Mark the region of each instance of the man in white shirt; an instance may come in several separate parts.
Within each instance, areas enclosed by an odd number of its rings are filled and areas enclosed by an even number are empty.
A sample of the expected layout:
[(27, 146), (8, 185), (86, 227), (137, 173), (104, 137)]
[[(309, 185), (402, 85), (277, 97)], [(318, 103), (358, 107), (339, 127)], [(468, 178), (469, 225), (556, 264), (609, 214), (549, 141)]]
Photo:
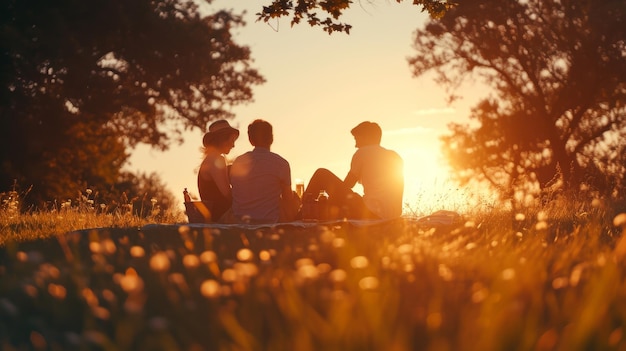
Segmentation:
[[(328, 192), (331, 217), (336, 218), (340, 217), (370, 219), (388, 219), (402, 216), (402, 201), (404, 188), (403, 165), (403, 159), (394, 151), (381, 147), (382, 130), (378, 124), (373, 122), (362, 122), (351, 130), (357, 149), (352, 158), (350, 170), (343, 181), (327, 169), (318, 169), (311, 178), (305, 193), (317, 194), (321, 190)], [(363, 187), (363, 198), (351, 190), (359, 182)]]

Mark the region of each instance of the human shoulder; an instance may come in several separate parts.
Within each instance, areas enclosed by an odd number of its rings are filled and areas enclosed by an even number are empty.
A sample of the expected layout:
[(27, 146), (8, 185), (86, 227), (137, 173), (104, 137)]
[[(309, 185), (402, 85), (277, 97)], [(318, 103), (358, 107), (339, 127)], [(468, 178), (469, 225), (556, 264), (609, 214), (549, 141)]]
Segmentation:
[(209, 168), (211, 169), (215, 167), (221, 168), (225, 167), (226, 163), (225, 159), (221, 154), (217, 153), (210, 153), (206, 154), (201, 164), (201, 169), (204, 168)]
[(269, 152), (273, 155), (271, 156), (282, 162), (287, 163), (289, 162), (285, 159), (285, 158), (278, 154), (274, 152)]
[(277, 153), (265, 148), (261, 148), (257, 147), (253, 151), (259, 157), (261, 157), (267, 160), (268, 159), (273, 161), (271, 162), (283, 163), (288, 165), (289, 164), (287, 160)]
[(402, 159), (402, 158), (399, 153), (394, 150), (390, 149), (385, 149), (389, 154), (396, 158), (401, 159)]
[(233, 163), (238, 162), (240, 162), (248, 159), (251, 157), (252, 151), (248, 151), (236, 157), (235, 158), (233, 162)]

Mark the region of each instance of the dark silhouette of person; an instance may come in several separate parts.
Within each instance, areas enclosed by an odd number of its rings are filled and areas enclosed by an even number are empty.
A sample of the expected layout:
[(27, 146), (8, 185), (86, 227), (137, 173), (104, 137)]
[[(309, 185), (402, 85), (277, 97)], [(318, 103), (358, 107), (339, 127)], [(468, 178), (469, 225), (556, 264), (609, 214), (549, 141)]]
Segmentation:
[[(321, 168), (315, 171), (306, 188), (304, 197), (309, 196), (317, 197), (322, 190), (328, 194), (328, 219), (348, 218), (353, 219), (389, 219), (402, 216), (402, 203), (404, 187), (403, 160), (395, 151), (381, 147), (382, 130), (377, 123), (367, 121), (361, 123), (352, 129), (351, 133), (354, 137), (357, 150), (353, 155), (349, 171), (343, 181), (327, 169)], [(362, 197), (351, 189), (358, 183), (362, 183), (364, 193)]]
[(273, 140), (273, 126), (265, 120), (256, 119), (248, 127), (248, 134), (249, 140), (254, 149), (236, 158), (233, 163), (230, 171), (233, 197), (233, 214), (237, 222), (258, 223), (275, 223), (281, 221), (289, 221), (294, 219), (299, 206), (298, 197), (291, 189), (291, 170), (288, 161), (279, 155), (270, 151)]
[(209, 131), (203, 136), (203, 150), (204, 158), (200, 166), (197, 179), (200, 198), (209, 210), (209, 217), (204, 214), (206, 222), (217, 222), (231, 208), (232, 202), (232, 195), (225, 155), (231, 151), (235, 142), (239, 135), (239, 131), (231, 126), (226, 120), (219, 120), (209, 125)]

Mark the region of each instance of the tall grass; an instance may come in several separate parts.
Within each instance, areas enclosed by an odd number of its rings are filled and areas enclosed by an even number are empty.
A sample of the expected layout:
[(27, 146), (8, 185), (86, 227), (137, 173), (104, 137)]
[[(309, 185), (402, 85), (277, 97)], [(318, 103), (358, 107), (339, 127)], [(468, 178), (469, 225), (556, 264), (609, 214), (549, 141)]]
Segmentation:
[(171, 223), (184, 221), (184, 213), (170, 211), (161, 213), (157, 198), (139, 202), (141, 208), (134, 208), (135, 202), (123, 197), (116, 206), (94, 203), (91, 189), (86, 189), (84, 193), (78, 194), (77, 199), (71, 199), (58, 203), (54, 203), (48, 208), (44, 210), (22, 210), (20, 202), (21, 195), (15, 191), (0, 193), (0, 245), (4, 244), (7, 239), (20, 241), (41, 239), (86, 228), (136, 227), (155, 222)]
[[(5, 245), (0, 253), (0, 337), (2, 349), (115, 350), (576, 350), (625, 350), (624, 327), (626, 320), (626, 280), (621, 227), (626, 221), (609, 206), (559, 197), (543, 205), (513, 211), (488, 204), (487, 208), (467, 213), (451, 225), (427, 226), (412, 218), (364, 226), (343, 222), (307, 228), (288, 226), (257, 228), (245, 227), (222, 229), (189, 225), (145, 225), (144, 219), (128, 224), (117, 222), (109, 229), (107, 220), (87, 216), (82, 228), (101, 228), (50, 233), (41, 224), (24, 224), (38, 240), (24, 240), (18, 230), (3, 236)], [(58, 216), (61, 212), (37, 215)], [(39, 220), (32, 216), (24, 222)]]

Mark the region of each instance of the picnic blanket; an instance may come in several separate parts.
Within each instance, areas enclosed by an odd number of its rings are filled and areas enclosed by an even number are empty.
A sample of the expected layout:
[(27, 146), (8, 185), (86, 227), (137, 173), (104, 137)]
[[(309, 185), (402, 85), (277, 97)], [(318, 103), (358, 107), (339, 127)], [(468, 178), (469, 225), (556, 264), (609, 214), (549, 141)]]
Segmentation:
[(289, 228), (302, 229), (315, 228), (321, 226), (331, 227), (348, 225), (353, 227), (360, 228), (401, 223), (422, 226), (446, 226), (458, 224), (461, 220), (461, 215), (453, 211), (441, 210), (435, 212), (430, 215), (419, 217), (407, 216), (391, 219), (348, 219), (324, 221), (304, 221), (300, 220), (287, 222), (269, 223), (227, 223), (188, 223), (166, 224), (149, 224), (142, 227), (142, 229), (147, 230), (165, 226), (185, 226), (191, 229), (203, 229), (207, 228), (212, 229), (228, 230), (232, 229), (253, 230), (272, 228)]
[(340, 225), (348, 225), (358, 227), (374, 226), (398, 222), (405, 219), (401, 218), (395, 218), (397, 219), (379, 220), (360, 220), (350, 219), (326, 221), (296, 221), (272, 223), (255, 223), (257, 224), (239, 223), (228, 224), (220, 223), (189, 223), (167, 224), (148, 224), (142, 227), (142, 229), (149, 229), (157, 227), (170, 226), (186, 226), (192, 229), (202, 229), (206, 228), (226, 230), (233, 229), (256, 230), (270, 228), (302, 228), (300, 229), (315, 228), (321, 226), (325, 226), (330, 227)]

